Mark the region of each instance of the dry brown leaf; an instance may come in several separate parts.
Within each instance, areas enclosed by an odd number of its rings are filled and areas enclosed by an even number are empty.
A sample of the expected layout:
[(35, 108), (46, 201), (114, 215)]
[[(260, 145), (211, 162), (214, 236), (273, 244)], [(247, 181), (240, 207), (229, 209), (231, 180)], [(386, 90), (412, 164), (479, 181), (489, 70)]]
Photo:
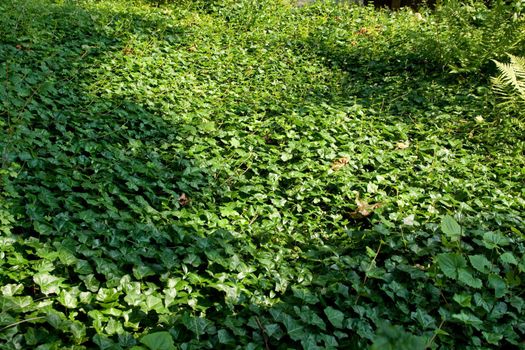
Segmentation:
[(349, 158), (347, 157), (342, 157), (332, 162), (331, 169), (334, 171), (338, 171), (349, 163)]
[(190, 200), (186, 195), (185, 193), (182, 193), (179, 198), (178, 200), (180, 205), (183, 206), (185, 206), (189, 204)]
[(410, 141), (409, 140), (405, 141), (396, 143), (395, 148), (399, 150), (401, 150), (409, 148), (410, 144)]
[(359, 194), (358, 194), (355, 201), (356, 205), (357, 205), (357, 209), (349, 214), (351, 218), (355, 219), (359, 219), (370, 216), (373, 212), (375, 210), (381, 207), (383, 205), (380, 203), (376, 203), (370, 204), (364, 200), (359, 199)]
[(365, 27), (362, 27), (362, 29), (361, 27), (357, 33), (359, 35), (365, 35), (369, 34), (369, 29)]
[(125, 47), (122, 49), (122, 53), (125, 55), (132, 55), (134, 53), (134, 49), (129, 47)]

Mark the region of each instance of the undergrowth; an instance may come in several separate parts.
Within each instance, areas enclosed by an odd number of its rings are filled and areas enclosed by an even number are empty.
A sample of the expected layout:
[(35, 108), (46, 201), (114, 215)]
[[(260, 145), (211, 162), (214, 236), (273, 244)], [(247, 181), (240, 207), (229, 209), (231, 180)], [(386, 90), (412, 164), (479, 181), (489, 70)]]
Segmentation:
[(523, 284), (525, 268), (524, 117), (500, 109), (490, 87), (490, 77), (496, 73), (492, 60), (501, 60), (506, 54), (523, 55), (525, 34), (520, 4), (448, 3), (416, 16), (410, 9), (397, 12), (325, 3), (299, 7), (281, 1), (97, 1), (7, 0), (0, 3), (0, 144), (2, 185), (0, 189), (0, 340), (2, 349), (179, 349), (394, 348), (399, 349), (522, 348), (525, 336)]

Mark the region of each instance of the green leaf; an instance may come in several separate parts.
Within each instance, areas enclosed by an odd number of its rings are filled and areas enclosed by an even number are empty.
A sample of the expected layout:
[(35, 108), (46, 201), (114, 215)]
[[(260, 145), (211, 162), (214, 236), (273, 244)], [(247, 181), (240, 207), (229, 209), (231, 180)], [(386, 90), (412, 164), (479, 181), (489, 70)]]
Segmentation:
[(488, 278), (488, 282), (491, 287), (495, 290), (495, 295), (498, 299), (499, 298), (506, 294), (507, 290), (507, 287), (505, 281), (499, 276), (494, 274), (490, 274)]
[(514, 265), (518, 265), (518, 262), (514, 255), (510, 252), (505, 252), (500, 256), (500, 260), (504, 263)]
[(157, 332), (149, 334), (143, 337), (140, 341), (143, 344), (150, 350), (176, 350), (173, 339), (170, 333), (165, 331), (160, 331), (162, 332)]
[(18, 294), (22, 292), (24, 288), (25, 287), (21, 284), (6, 284), (1, 287), (0, 288), (1, 292), (3, 296), (13, 296)]
[(465, 324), (470, 325), (478, 329), (483, 325), (483, 321), (471, 313), (465, 312), (466, 311), (462, 311), (458, 314), (456, 314), (452, 315), (453, 318)]
[(478, 289), (482, 287), (482, 283), (480, 279), (474, 277), (468, 270), (464, 269), (459, 269), (458, 272), (458, 280), (471, 287), (474, 288)]
[(492, 268), (492, 265), (490, 261), (483, 255), (469, 255), (468, 257), (471, 264), (475, 269), (485, 274), (490, 272)]
[(77, 293), (70, 292), (68, 291), (62, 290), (57, 298), (60, 303), (67, 308), (73, 309), (77, 307), (78, 304), (77, 299)]
[(509, 240), (501, 234), (492, 232), (488, 231), (490, 232), (485, 232), (483, 236), (483, 243), (487, 249), (493, 249), (497, 248), (501, 246), (505, 246), (509, 244)]
[(322, 318), (320, 317), (313, 311), (307, 306), (302, 306), (300, 309), (298, 306), (294, 306), (294, 310), (296, 313), (301, 319), (301, 320), (307, 324), (314, 325), (318, 327), (323, 330), (326, 330), (326, 325)]
[(289, 315), (285, 314), (283, 314), (283, 319), (282, 321), (286, 329), (288, 334), (292, 340), (298, 341), (302, 339), (303, 339), (304, 335), (305, 335), (303, 326)]
[(482, 331), (483, 336), (488, 343), (494, 345), (500, 345), (500, 342), (503, 338), (503, 334), (499, 334), (488, 332)]
[(460, 226), (453, 217), (447, 215), (442, 218), (441, 223), (441, 229), (446, 236), (452, 241), (456, 241), (460, 239), (462, 231)]
[(437, 255), (437, 261), (442, 272), (448, 277), (454, 279), (458, 279), (459, 271), (460, 269), (464, 269), (466, 266), (466, 260), (461, 255), (454, 253), (443, 253)]
[(471, 305), (472, 295), (468, 294), (454, 294), (453, 299), (455, 301), (460, 305), (463, 307), (471, 307)]
[(53, 294), (57, 294), (60, 290), (62, 283), (64, 279), (52, 275), (48, 273), (38, 273), (33, 276), (33, 281), (39, 286), (42, 293), (46, 295)]
[(307, 334), (305, 338), (301, 339), (301, 345), (304, 350), (316, 350), (321, 349), (317, 344), (315, 337), (313, 334)]
[(294, 296), (300, 299), (304, 302), (308, 304), (315, 304), (319, 302), (319, 298), (309, 290), (305, 288), (299, 288), (294, 286), (293, 285), (292, 290)]
[(339, 328), (343, 328), (344, 315), (343, 312), (329, 306), (324, 309), (324, 312), (330, 322), (334, 327)]
[(200, 317), (196, 317), (192, 316), (187, 313), (183, 316), (182, 321), (185, 327), (192, 332), (198, 337), (199, 337), (205, 334), (208, 329), (212, 325), (211, 322), (205, 319)]
[(220, 329), (217, 334), (219, 342), (219, 343), (228, 345), (232, 345), (235, 344), (235, 340), (226, 329)]

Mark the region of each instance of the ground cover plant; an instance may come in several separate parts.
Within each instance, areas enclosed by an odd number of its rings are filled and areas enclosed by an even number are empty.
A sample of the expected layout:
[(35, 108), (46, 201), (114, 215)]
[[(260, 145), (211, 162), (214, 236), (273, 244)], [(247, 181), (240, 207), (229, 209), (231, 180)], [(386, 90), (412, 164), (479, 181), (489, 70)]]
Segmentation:
[(524, 114), (520, 108), (502, 108), (500, 97), (492, 92), (491, 79), (499, 74), (495, 63), (525, 55), (523, 3), (446, 2), (432, 11), (390, 11), (327, 2), (304, 6), (277, 0), (249, 1), (3, 0), (0, 4), (0, 293), (0, 348), (5, 349), (314, 349), (359, 348), (394, 349), (523, 348), (525, 336)]

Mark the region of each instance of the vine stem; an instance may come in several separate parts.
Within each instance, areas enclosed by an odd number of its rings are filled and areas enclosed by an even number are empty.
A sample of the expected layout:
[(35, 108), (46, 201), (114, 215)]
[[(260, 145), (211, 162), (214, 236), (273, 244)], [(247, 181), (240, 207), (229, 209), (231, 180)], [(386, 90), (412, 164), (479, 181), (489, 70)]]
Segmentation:
[(441, 329), (445, 321), (446, 320), (442, 320), (440, 324), (429, 341), (425, 347), (426, 348), (430, 348), (435, 339), (437, 335), (437, 331)]
[[(378, 249), (376, 251), (374, 258), (373, 258), (368, 267), (366, 273), (365, 271), (365, 276), (363, 282), (363, 287), (364, 287), (366, 283), (368, 278), (367, 274), (371, 269), (375, 262), (380, 252), (383, 242), (381, 239)], [(355, 304), (356, 306), (360, 298), (360, 295), (358, 295), (355, 302)]]
[(13, 323), (2, 328), (0, 328), (0, 332), (1, 332), (7, 329), (18, 325), (23, 323), (32, 321), (45, 318), (47, 316), (40, 316), (36, 317), (30, 318)]
[(263, 326), (262, 325), (258, 317), (256, 315), (255, 320), (262, 333), (265, 344), (265, 348), (266, 350), (270, 350), (270, 348), (268, 342), (268, 337)]

